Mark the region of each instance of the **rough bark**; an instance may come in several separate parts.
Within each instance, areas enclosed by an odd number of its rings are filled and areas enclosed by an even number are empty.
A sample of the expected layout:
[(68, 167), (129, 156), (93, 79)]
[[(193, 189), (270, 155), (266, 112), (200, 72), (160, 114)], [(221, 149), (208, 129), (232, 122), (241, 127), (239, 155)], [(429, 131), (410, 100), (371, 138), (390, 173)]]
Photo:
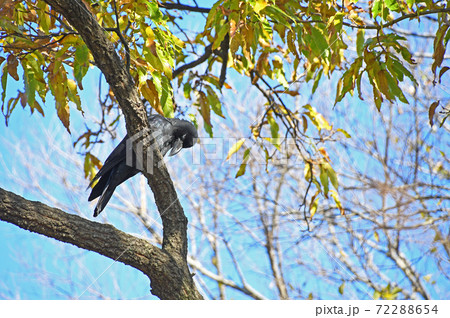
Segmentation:
[(18, 226), (26, 230), (44, 235), (100, 254), (138, 269), (150, 278), (153, 294), (163, 299), (201, 299), (200, 295), (193, 284), (190, 276), (186, 277), (178, 264), (168, 252), (153, 245), (146, 241), (123, 232), (110, 225), (91, 221), (75, 215), (64, 212), (59, 209), (50, 207), (40, 202), (27, 200), (13, 193), (0, 188), (0, 219)]
[[(86, 5), (80, 0), (45, 0), (53, 9), (61, 14), (74, 29), (76, 29), (92, 53), (97, 67), (101, 70), (119, 103), (125, 117), (126, 125), (129, 136), (133, 136), (139, 133), (143, 136), (142, 153), (147, 153), (149, 131), (146, 110), (142, 103), (137, 89), (125, 66), (120, 59), (107, 33), (98, 23)], [(157, 158), (153, 162), (153, 168), (151, 172), (143, 171), (154, 194), (156, 204), (163, 223), (163, 240), (162, 249), (158, 255), (163, 255), (170, 258), (171, 263), (177, 266), (177, 274), (173, 276), (179, 279), (182, 274), (182, 280), (177, 283), (184, 291), (178, 290), (177, 286), (167, 286), (176, 282), (177, 280), (168, 278), (156, 280), (152, 279), (152, 293), (164, 299), (183, 298), (199, 299), (201, 296), (196, 289), (187, 264), (187, 221), (172, 181), (158, 151)], [(77, 235), (77, 241), (69, 242), (83, 248), (85, 237)], [(166, 290), (177, 289), (178, 293), (171, 293)], [(147, 167), (146, 158), (142, 158), (144, 167)], [(111, 254), (105, 254), (105, 249), (100, 253), (111, 258)], [(109, 247), (113, 244), (118, 240), (113, 239)], [(32, 226), (29, 219), (26, 226)], [(146, 273), (151, 277), (155, 278), (157, 276)], [(69, 223), (75, 226), (77, 222)], [(165, 271), (166, 276), (171, 271)], [(65, 218), (60, 221), (68, 221)], [(149, 267), (150, 272), (153, 267)]]

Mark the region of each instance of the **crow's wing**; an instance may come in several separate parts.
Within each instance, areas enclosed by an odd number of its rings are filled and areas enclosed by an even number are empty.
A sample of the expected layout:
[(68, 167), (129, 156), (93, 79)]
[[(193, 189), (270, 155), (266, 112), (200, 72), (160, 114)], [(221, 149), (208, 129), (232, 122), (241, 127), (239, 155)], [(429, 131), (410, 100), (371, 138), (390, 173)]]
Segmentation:
[[(127, 153), (126, 152), (126, 145), (128, 138), (127, 134), (120, 143), (116, 147), (107, 158), (104, 163), (102, 167), (98, 172), (91, 182), (89, 186), (91, 186), (95, 181), (103, 176), (108, 174), (112, 169), (123, 162), (125, 162)], [(156, 140), (160, 146), (160, 151), (162, 150), (161, 147), (167, 139), (167, 135), (171, 133), (171, 127), (172, 125), (169, 120), (160, 115), (151, 115), (149, 118), (149, 123), (154, 134)], [(167, 151), (165, 151), (164, 156)]]
[(123, 161), (125, 162), (126, 156), (126, 141), (128, 137), (126, 135), (124, 138), (116, 147), (111, 153), (105, 161), (102, 167), (97, 173), (95, 177), (92, 180), (89, 185), (89, 187), (99, 178), (111, 171), (111, 170)]
[(168, 119), (160, 115), (150, 115), (149, 118), (149, 124), (152, 131), (152, 136), (157, 144), (163, 158), (169, 150), (174, 146), (175, 141), (175, 137), (173, 133), (174, 129), (173, 124), (170, 119)]
[(138, 171), (132, 167), (126, 165), (126, 147), (127, 135), (110, 154), (103, 165), (91, 182), (89, 186), (91, 186), (97, 180), (99, 180), (97, 184), (93, 187), (90, 195), (87, 201), (91, 201), (96, 198), (101, 196), (96, 208), (96, 213), (99, 208), (101, 208), (99, 212), (95, 214), (100, 213), (109, 200), (115, 188), (120, 184), (136, 174)]
[[(94, 216), (97, 216), (104, 208), (110, 199), (116, 187), (139, 172), (138, 170), (131, 166), (126, 165), (127, 147), (128, 135), (124, 138), (107, 158), (104, 164), (92, 181), (90, 185), (99, 179), (98, 183), (93, 188), (88, 200), (90, 201), (100, 196), (94, 211)], [(149, 116), (149, 123), (152, 133), (153, 140), (150, 143), (158, 146), (163, 158), (171, 148), (171, 156), (180, 151), (183, 145), (177, 136), (175, 136), (175, 126), (178, 122), (173, 119), (167, 119), (160, 115)], [(135, 163), (135, 158), (132, 158), (132, 162)], [(133, 151), (133, 157), (135, 156)]]

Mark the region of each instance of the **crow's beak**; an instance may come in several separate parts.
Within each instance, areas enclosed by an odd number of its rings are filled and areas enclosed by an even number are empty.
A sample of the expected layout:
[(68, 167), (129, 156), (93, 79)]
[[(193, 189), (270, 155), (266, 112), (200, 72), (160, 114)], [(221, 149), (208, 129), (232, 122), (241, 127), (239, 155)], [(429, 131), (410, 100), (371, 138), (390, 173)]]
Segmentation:
[(182, 149), (183, 143), (181, 139), (176, 139), (176, 140), (173, 147), (172, 148), (169, 154), (169, 156), (173, 156), (175, 155)]

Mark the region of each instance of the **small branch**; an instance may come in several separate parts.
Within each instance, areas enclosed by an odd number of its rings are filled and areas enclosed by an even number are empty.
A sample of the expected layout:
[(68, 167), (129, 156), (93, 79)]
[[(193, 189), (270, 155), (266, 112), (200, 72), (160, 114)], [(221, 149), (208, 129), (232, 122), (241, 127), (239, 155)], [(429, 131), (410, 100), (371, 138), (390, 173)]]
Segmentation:
[[(346, 22), (341, 23), (345, 26), (357, 29), (372, 29), (377, 30), (389, 27), (398, 23), (406, 19), (411, 19), (416, 17), (429, 15), (439, 13), (450, 13), (450, 9), (434, 9), (434, 10), (412, 13), (404, 15), (398, 18), (383, 24), (359, 25)], [(295, 22), (300, 23), (320, 23), (324, 24), (328, 23), (327, 21), (317, 20), (295, 20)], [(276, 23), (273, 20), (272, 23)]]
[(173, 77), (177, 77), (180, 74), (188, 69), (189, 69), (193, 68), (207, 60), (212, 54), (213, 53), (212, 48), (212, 44), (211, 44), (206, 47), (205, 48), (205, 53), (198, 59), (194, 61), (183, 65), (173, 71)]
[(219, 82), (220, 87), (221, 89), (224, 83), (225, 84), (228, 59), (229, 44), (230, 38), (229, 33), (227, 33), (224, 39), (221, 44), (221, 50), (222, 64)]
[(180, 10), (194, 12), (205, 13), (209, 13), (211, 9), (209, 8), (204, 8), (196, 6), (191, 6), (178, 3), (159, 3), (159, 6), (162, 8), (170, 10)]
[(398, 18), (388, 22), (384, 24), (376, 25), (368, 25), (364, 26), (347, 23), (344, 22), (343, 25), (348, 26), (353, 28), (364, 29), (380, 29), (389, 27), (398, 23), (406, 19), (409, 19), (414, 18), (420, 16), (429, 15), (439, 13), (450, 13), (450, 9), (434, 9), (434, 10), (412, 13), (404, 15)]
[(113, 0), (113, 4), (115, 15), (116, 22), (116, 26), (115, 30), (114, 30), (119, 37), (123, 46), (125, 47), (126, 55), (126, 65), (128, 73), (130, 73), (130, 50), (128, 44), (120, 30), (119, 19), (119, 17), (115, 0)]

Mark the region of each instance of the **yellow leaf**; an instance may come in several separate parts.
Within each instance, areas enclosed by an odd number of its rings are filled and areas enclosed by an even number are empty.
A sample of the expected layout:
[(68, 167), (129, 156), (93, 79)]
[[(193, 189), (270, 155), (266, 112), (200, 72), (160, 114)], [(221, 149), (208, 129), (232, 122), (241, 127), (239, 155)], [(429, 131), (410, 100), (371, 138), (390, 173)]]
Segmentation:
[(69, 128), (70, 122), (70, 110), (69, 105), (64, 97), (60, 101), (56, 101), (57, 114), (59, 118), (69, 133), (71, 133)]
[(305, 180), (308, 182), (310, 182), (312, 178), (312, 168), (313, 164), (310, 162), (305, 162), (305, 166), (304, 171)]
[(375, 230), (374, 232), (374, 237), (377, 242), (379, 242), (379, 235)]
[(144, 97), (151, 105), (156, 111), (162, 115), (164, 115), (163, 109), (162, 109), (156, 88), (152, 80), (147, 80), (145, 85), (144, 85), (140, 88), (141, 92)]
[(310, 207), (310, 219), (312, 220), (314, 216), (317, 211), (318, 206), (319, 198), (316, 198), (316, 197), (318, 193), (317, 193), (312, 197)]
[(314, 125), (319, 131), (323, 129), (330, 130), (333, 128), (330, 125), (323, 116), (323, 115), (318, 112), (315, 108), (308, 104), (302, 107), (308, 110), (308, 111), (303, 113), (311, 119), (311, 121)]
[(343, 133), (346, 138), (351, 138), (351, 135), (346, 131), (340, 128), (339, 128), (336, 130), (342, 133)]
[(234, 153), (235, 153), (241, 148), (245, 141), (245, 138), (242, 138), (236, 142), (230, 149), (226, 158), (226, 160), (229, 160)]
[(345, 294), (344, 293), (345, 282), (343, 282), (339, 287), (339, 289), (338, 290), (341, 295)]
[(345, 213), (345, 211), (340, 200), (338, 195), (336, 191), (332, 190), (330, 192), (331, 197), (335, 200), (336, 205), (340, 211), (341, 215), (344, 215)]
[(266, 0), (257, 0), (254, 6), (254, 11), (259, 14), (259, 12), (265, 8), (268, 4)]

